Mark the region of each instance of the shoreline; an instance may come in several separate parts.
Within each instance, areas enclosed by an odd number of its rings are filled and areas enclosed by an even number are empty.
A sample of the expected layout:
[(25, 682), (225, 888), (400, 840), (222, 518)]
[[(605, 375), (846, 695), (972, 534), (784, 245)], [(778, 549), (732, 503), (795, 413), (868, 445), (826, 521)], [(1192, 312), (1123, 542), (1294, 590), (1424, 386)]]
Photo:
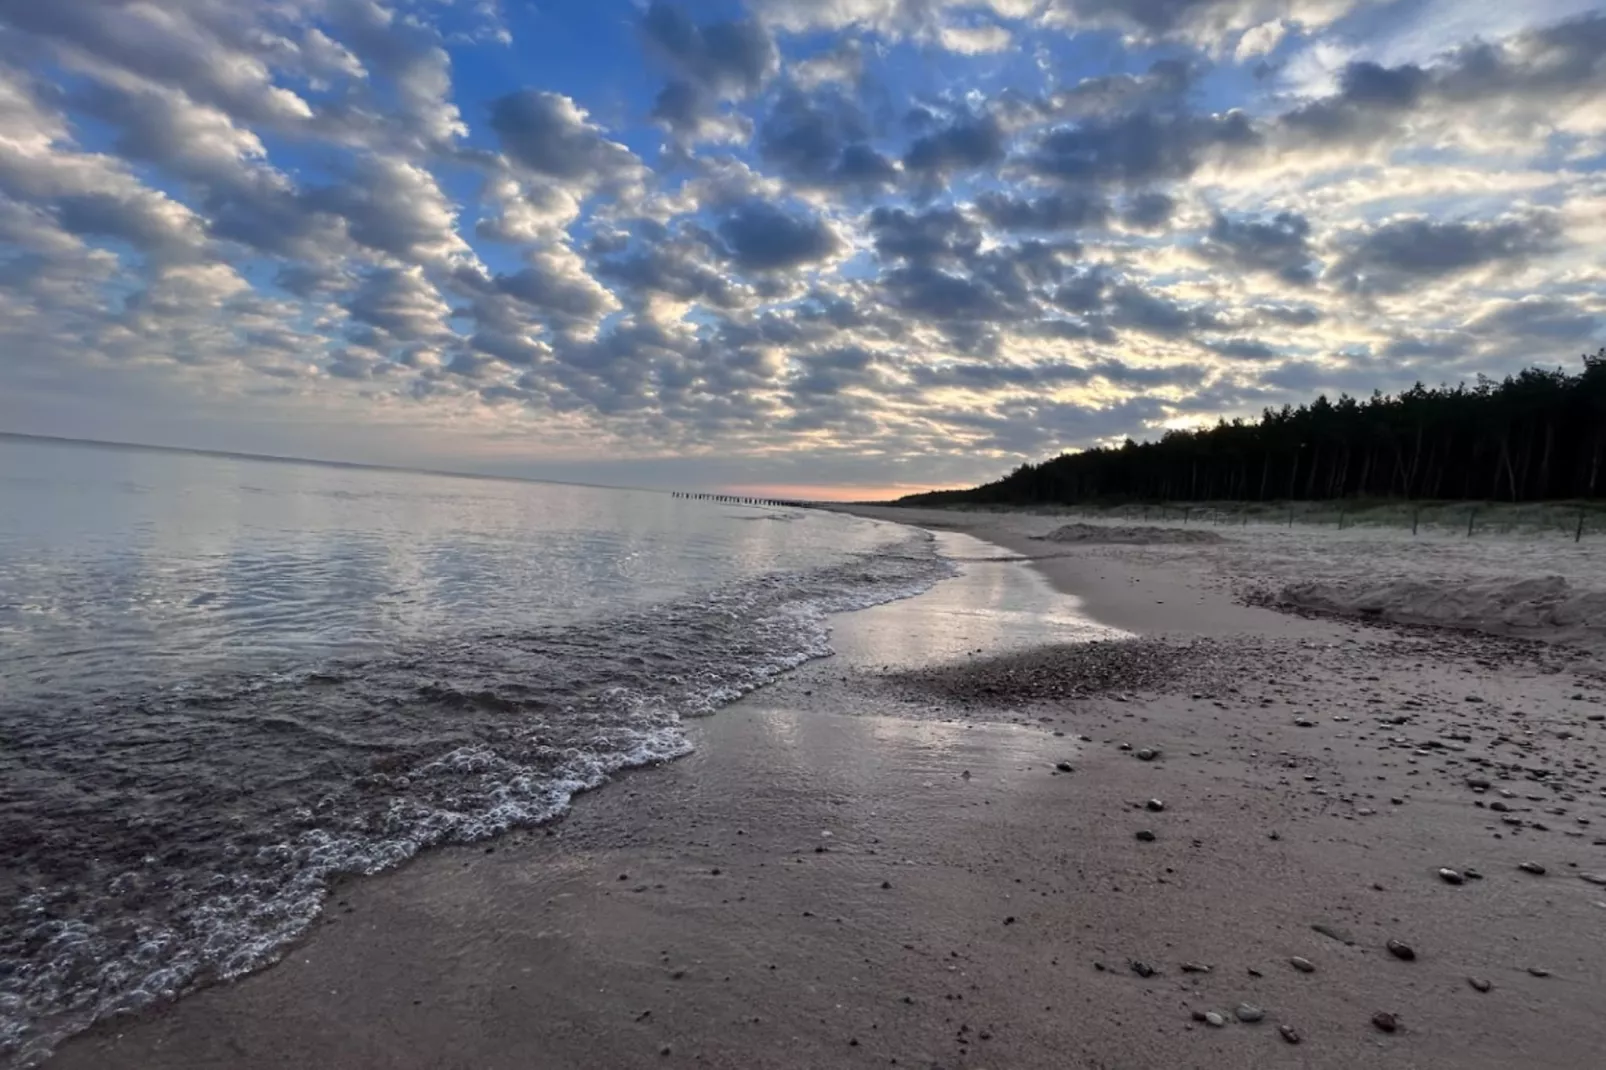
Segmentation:
[[(1556, 660), (1484, 636), (1406, 636), (1235, 604), (1194, 569), (1059, 552), (1029, 562), (982, 555), (931, 593), (835, 618), (836, 657), (812, 663), (692, 726), (694, 754), (580, 797), (564, 820), (483, 844), (434, 850), (399, 870), (337, 888), (316, 931), (271, 968), (131, 1020), (109, 1021), (63, 1044), (51, 1067), (504, 1066), (988, 1066), (1137, 1065), (1350, 1067), (1381, 1055), (1423, 1066), (1585, 1066), (1606, 1039), (1606, 940), (1597, 934), (1606, 891), (1577, 876), (1606, 870), (1601, 803), (1599, 688)], [(1096, 620), (1197, 654), (1200, 673), (1147, 689), (1114, 687), (1064, 700), (1042, 690), (1069, 671), (1038, 630), (1050, 583)], [(1259, 1024), (1201, 1025), (1192, 1015), (1248, 1002), (1266, 1011)], [(1028, 558), (1044, 554), (1026, 531), (966, 529)], [(1481, 869), (1485, 879), (1446, 885), (1439, 866)], [(1390, 937), (1411, 943), (1418, 959), (1403, 964), (1382, 949)], [(1403, 1027), (1386, 1035), (1369, 1023), (1374, 1011), (1395, 1013)], [(955, 669), (914, 657), (941, 640)], [(1530, 859), (1547, 867), (1542, 878), (1515, 869)], [(1140, 650), (1119, 639), (1087, 649)]]

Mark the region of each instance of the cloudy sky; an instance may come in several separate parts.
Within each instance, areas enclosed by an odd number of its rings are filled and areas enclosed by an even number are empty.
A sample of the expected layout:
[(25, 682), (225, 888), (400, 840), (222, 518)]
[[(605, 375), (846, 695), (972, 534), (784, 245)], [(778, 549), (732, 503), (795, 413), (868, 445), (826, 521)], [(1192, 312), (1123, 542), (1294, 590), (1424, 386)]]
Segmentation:
[(1606, 341), (1606, 5), (1569, 0), (515, 0), (0, 0), (0, 429), (642, 485), (832, 487), (849, 494), (975, 482), (1042, 455), (1346, 390), (1354, 394), (1571, 362)]

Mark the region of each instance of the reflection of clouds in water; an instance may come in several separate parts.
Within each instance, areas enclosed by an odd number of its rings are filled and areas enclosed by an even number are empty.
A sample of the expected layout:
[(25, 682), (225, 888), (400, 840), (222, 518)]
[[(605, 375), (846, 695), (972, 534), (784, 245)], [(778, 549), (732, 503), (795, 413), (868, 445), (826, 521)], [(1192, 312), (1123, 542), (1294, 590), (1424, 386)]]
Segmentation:
[(1027, 559), (960, 532), (938, 532), (937, 537), (942, 554), (960, 564), (961, 574), (917, 598), (888, 604), (835, 619), (831, 645), (847, 663), (872, 670), (891, 665), (904, 667), (1031, 647), (1049, 643), (1081, 642), (1125, 637), (1127, 633), (1098, 624), (1082, 613), (1080, 599), (1055, 590)]

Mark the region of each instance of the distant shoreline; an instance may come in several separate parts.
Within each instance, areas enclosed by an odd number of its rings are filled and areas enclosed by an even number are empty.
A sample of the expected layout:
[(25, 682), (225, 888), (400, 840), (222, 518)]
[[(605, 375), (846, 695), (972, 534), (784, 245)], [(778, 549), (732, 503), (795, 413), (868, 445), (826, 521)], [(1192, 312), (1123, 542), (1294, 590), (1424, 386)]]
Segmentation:
[(516, 483), (582, 487), (596, 489), (638, 491), (651, 493), (670, 494), (672, 490), (590, 483), (581, 481), (549, 479), (361, 462), (188, 447), (0, 431), (0, 439), (56, 445), (110, 449), (125, 449), (166, 453), (173, 453), (280, 464), (300, 464), (343, 469), (365, 470)]

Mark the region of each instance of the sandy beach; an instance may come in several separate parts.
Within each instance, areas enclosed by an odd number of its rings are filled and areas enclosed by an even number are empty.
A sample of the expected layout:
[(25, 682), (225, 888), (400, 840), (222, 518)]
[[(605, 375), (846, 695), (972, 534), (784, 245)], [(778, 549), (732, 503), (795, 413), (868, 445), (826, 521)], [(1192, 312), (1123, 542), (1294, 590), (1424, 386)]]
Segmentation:
[[(431, 851), (396, 872), (337, 888), (319, 927), (272, 968), (135, 1018), (108, 1022), (66, 1044), (47, 1065), (58, 1068), (215, 1067), (583, 1068), (598, 1067), (1326, 1067), (1582, 1068), (1600, 1066), (1606, 1040), (1606, 704), (1591, 602), (1601, 564), (1587, 546), (1472, 547), (1365, 531), (1344, 538), (1246, 530), (1191, 544), (1042, 541), (1064, 518), (866, 509), (938, 531), (964, 572), (925, 595), (837, 618), (833, 658), (812, 663), (690, 728), (696, 752), (581, 797), (565, 820), (477, 846)], [(1321, 587), (1300, 609), (1354, 609), (1365, 621), (1264, 606), (1302, 583)], [(1482, 630), (1429, 630), (1381, 623), (1410, 616)]]

